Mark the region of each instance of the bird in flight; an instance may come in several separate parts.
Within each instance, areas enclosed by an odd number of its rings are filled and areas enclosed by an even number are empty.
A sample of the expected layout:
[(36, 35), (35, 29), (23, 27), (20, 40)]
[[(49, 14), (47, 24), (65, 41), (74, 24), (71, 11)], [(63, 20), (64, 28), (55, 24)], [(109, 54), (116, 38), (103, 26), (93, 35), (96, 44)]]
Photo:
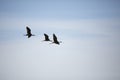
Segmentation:
[(52, 41), (50, 40), (48, 35), (44, 33), (45, 39), (44, 41)]
[(62, 41), (58, 41), (56, 36), (57, 35), (53, 34), (53, 43), (58, 44), (58, 46), (61, 42)]
[(24, 36), (28, 36), (29, 39), (31, 36), (35, 36), (35, 35), (31, 33), (31, 29), (27, 26), (26, 25), (27, 34)]

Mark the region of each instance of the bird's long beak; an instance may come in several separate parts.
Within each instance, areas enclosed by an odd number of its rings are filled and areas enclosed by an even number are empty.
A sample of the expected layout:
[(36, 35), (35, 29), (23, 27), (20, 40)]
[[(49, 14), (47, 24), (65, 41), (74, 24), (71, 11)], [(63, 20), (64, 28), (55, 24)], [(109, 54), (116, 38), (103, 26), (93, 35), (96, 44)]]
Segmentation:
[(62, 43), (62, 41), (59, 41), (59, 43)]
[(33, 34), (32, 34), (32, 36), (37, 36)]

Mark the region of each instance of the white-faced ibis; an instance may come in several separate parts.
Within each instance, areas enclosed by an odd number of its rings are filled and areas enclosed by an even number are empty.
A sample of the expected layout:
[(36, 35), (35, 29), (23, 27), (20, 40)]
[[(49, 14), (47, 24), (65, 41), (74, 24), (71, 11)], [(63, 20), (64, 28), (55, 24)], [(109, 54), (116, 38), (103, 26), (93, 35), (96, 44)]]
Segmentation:
[(27, 26), (26, 25), (27, 34), (24, 36), (28, 36), (29, 39), (31, 36), (36, 36), (31, 33), (31, 29)]
[(44, 41), (52, 41), (50, 40), (48, 35), (44, 33), (45, 39)]
[(53, 34), (53, 43), (58, 44), (58, 46), (61, 42), (62, 41), (58, 41), (56, 36), (57, 35)]

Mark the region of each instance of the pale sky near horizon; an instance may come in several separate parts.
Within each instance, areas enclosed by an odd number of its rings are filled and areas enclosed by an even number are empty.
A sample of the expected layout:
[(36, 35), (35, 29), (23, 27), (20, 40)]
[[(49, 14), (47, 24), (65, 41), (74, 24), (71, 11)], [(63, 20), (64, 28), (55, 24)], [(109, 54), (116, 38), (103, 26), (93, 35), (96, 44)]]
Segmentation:
[[(0, 58), (0, 80), (120, 80), (120, 0), (0, 0)], [(52, 44), (49, 42), (42, 42), (44, 39), (44, 33), (47, 33), (52, 40), (52, 34), (55, 33), (59, 41), (63, 41), (60, 45)], [(26, 33), (26, 26), (30, 26), (32, 33), (36, 35), (28, 39), (25, 35)]]

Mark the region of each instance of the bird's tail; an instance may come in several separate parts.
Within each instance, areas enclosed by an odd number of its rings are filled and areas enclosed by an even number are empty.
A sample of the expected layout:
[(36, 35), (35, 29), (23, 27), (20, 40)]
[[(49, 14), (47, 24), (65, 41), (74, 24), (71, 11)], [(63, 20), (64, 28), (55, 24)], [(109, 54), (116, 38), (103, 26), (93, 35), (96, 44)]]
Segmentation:
[(24, 36), (28, 36), (28, 34), (23, 34)]

